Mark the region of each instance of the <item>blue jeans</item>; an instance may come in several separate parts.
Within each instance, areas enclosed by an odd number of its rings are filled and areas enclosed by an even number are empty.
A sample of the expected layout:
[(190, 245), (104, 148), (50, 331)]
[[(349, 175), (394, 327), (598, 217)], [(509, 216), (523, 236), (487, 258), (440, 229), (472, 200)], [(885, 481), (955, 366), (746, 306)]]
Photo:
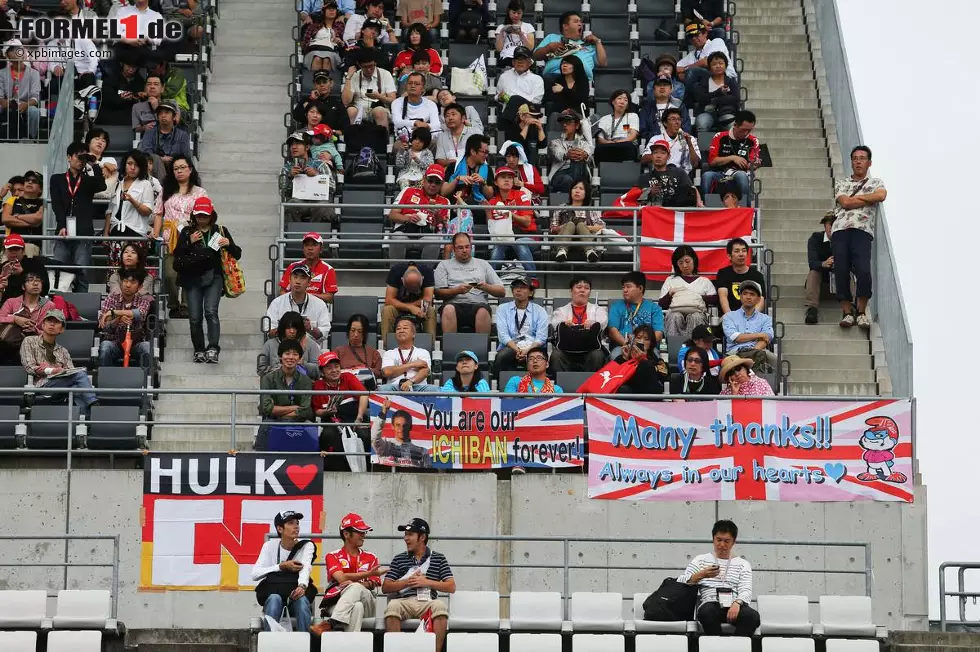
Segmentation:
[[(194, 352), (203, 352), (207, 349), (213, 348), (219, 350), (220, 328), (218, 309), (223, 290), (224, 281), (221, 272), (215, 271), (210, 274), (211, 280), (208, 285), (201, 284), (197, 278), (191, 281), (184, 287), (189, 314), (190, 331)], [(207, 320), (207, 347), (205, 347), (203, 324)]]
[[(440, 386), (427, 383), (422, 384), (413, 384), (412, 389), (413, 392), (435, 392), (440, 390)], [(396, 392), (400, 391), (399, 386), (393, 383), (386, 383), (377, 388), (379, 392)]]
[[(65, 239), (55, 241), (53, 254), (55, 259), (62, 264), (86, 267), (91, 265), (92, 257), (92, 241), (72, 241)], [(82, 293), (89, 291), (88, 269), (69, 270), (75, 274), (74, 291)]]
[[(497, 262), (508, 260), (507, 255), (510, 251), (521, 262), (527, 272), (533, 275), (536, 271), (533, 254), (529, 243), (535, 242), (529, 238), (519, 238), (514, 242), (509, 244), (497, 245), (492, 248), (491, 260)], [(499, 265), (494, 267), (499, 269)]]
[[(22, 139), (26, 138), (34, 140), (38, 139), (39, 129), (40, 111), (39, 107), (34, 106), (30, 106), (22, 113), (13, 118), (9, 116), (7, 110), (0, 110), (0, 114), (7, 123), (6, 131), (1, 137), (7, 139)], [(24, 132), (21, 125), (26, 122), (26, 132)]]
[[(295, 618), (297, 622), (295, 631), (302, 632), (308, 632), (311, 625), (312, 617), (312, 609), (310, 604), (305, 595), (298, 599), (289, 601), (288, 607), (290, 615)], [(263, 613), (278, 622), (282, 614), (284, 605), (282, 597), (277, 594), (272, 594), (268, 596), (263, 607)], [(262, 618), (262, 627), (264, 631), (270, 631), (269, 625), (266, 619)]]
[[(747, 206), (751, 204), (751, 180), (747, 172), (739, 171), (734, 174), (734, 180), (740, 191), (742, 196), (742, 205)], [(703, 172), (702, 185), (702, 198), (711, 193), (712, 186), (723, 178), (722, 172), (712, 171)]]
[(715, 125), (716, 121), (713, 112), (705, 111), (695, 117), (695, 126), (698, 133), (705, 131), (711, 131)]
[[(69, 388), (80, 388), (90, 390), (94, 389), (85, 370), (79, 370), (69, 376), (50, 379), (43, 387)], [(73, 393), (74, 401), (79, 408), (84, 409), (97, 401), (96, 395), (91, 391)]]
[(707, 68), (697, 67), (692, 67), (684, 70), (684, 82), (686, 90), (685, 96), (686, 95), (691, 92), (693, 87), (699, 82), (697, 81), (710, 77), (710, 73)]
[[(121, 344), (113, 341), (102, 341), (100, 344), (99, 356), (100, 366), (109, 367), (122, 366), (123, 352)], [(148, 362), (152, 355), (152, 348), (151, 343), (147, 341), (134, 343), (131, 350), (130, 363), (130, 367), (140, 367), (145, 356)]]

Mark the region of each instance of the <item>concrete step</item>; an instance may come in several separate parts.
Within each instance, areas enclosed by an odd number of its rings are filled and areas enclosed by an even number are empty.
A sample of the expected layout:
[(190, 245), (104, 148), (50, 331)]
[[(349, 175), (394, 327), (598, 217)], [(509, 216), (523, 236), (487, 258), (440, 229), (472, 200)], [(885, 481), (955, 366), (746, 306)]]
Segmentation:
[(764, 61), (766, 58), (754, 56), (760, 52), (769, 54), (776, 53), (782, 53), (809, 57), (809, 46), (806, 38), (801, 29), (797, 31), (786, 32), (782, 30), (767, 30), (758, 26), (748, 26), (748, 32), (738, 25), (737, 30), (740, 34), (740, 42), (738, 46), (738, 55), (747, 61), (752, 60)]
[(791, 5), (784, 5), (777, 7), (761, 7), (754, 5), (748, 6), (739, 6), (737, 10), (737, 15), (735, 19), (738, 22), (736, 26), (744, 21), (753, 23), (762, 18), (769, 16), (773, 16), (794, 17), (801, 20), (801, 12), (799, 7), (795, 7)]
[[(810, 222), (819, 227), (819, 221), (828, 208), (824, 206), (817, 208), (813, 207), (807, 208), (802, 207), (794, 209), (790, 207), (775, 207), (767, 205), (762, 207), (766, 227), (771, 224), (778, 229), (783, 225), (787, 228), (797, 229), (804, 228), (801, 224)], [(816, 228), (812, 230), (820, 230)]]
[(229, 101), (217, 101), (213, 99), (208, 102), (208, 109), (215, 117), (214, 122), (220, 125), (227, 124), (250, 123), (254, 124), (259, 123), (267, 127), (271, 124), (282, 124), (283, 116), (289, 111), (288, 104), (281, 102), (277, 104), (251, 103), (248, 111), (242, 111), (241, 100), (240, 98)]
[(814, 124), (808, 126), (800, 125), (796, 127), (785, 127), (778, 124), (760, 123), (753, 133), (762, 141), (777, 145), (782, 141), (815, 140), (825, 144), (825, 132), (822, 126)]
[(840, 354), (853, 355), (870, 355), (870, 341), (830, 340), (826, 341), (812, 340), (792, 340), (784, 339), (782, 343), (784, 356), (793, 356), (813, 355), (818, 356)]
[(763, 204), (764, 225), (769, 220), (765, 216), (769, 210), (778, 209), (792, 209), (797, 207), (802, 210), (808, 209), (826, 211), (832, 204), (832, 198), (828, 196), (827, 198), (803, 198), (795, 200), (791, 198), (785, 198), (780, 196), (772, 197), (766, 197)]
[[(279, 159), (271, 159), (270, 154), (278, 139), (267, 142), (251, 140), (247, 141), (232, 141), (226, 142), (221, 138), (220, 150), (206, 153), (201, 163), (207, 165), (214, 155), (246, 154), (254, 156), (254, 160), (262, 165), (264, 169), (272, 171), (277, 169), (275, 166)], [(202, 143), (206, 145), (212, 143), (218, 144), (217, 134), (205, 132), (202, 136)], [(286, 140), (282, 137), (280, 145)], [(277, 150), (276, 154), (281, 153)]]
[[(149, 446), (151, 450), (161, 452), (219, 452), (228, 450), (227, 445), (223, 446), (216, 442), (200, 442), (181, 440), (183, 441), (151, 441)], [(239, 440), (236, 446), (236, 450), (244, 452), (251, 451), (254, 434), (248, 434), (247, 436), (239, 435)], [(248, 429), (244, 427), (241, 429), (243, 433)]]
[[(222, 344), (229, 348), (238, 348), (249, 347), (245, 350), (254, 350), (257, 354), (266, 337), (260, 332), (260, 319), (262, 315), (259, 315), (252, 319), (231, 318), (221, 318), (221, 324)], [(168, 333), (170, 334), (189, 337), (189, 321), (184, 319), (173, 319), (168, 321)], [(219, 318), (221, 311), (222, 303), (219, 307)], [(187, 346), (191, 345), (188, 339)], [(168, 354), (170, 348), (168, 343)]]
[[(232, 73), (221, 78), (215, 77), (213, 83), (209, 85), (209, 90), (235, 87), (241, 79), (248, 79), (247, 89), (271, 86), (284, 89), (291, 80), (290, 76), (272, 72), (261, 72), (249, 73), (247, 69)], [(290, 53), (271, 53), (254, 47), (251, 53), (261, 52), (275, 56), (281, 56), (284, 63), (288, 66), (288, 57)], [(217, 50), (215, 56), (222, 54), (222, 50)]]
[(762, 99), (750, 92), (749, 100), (746, 103), (746, 108), (753, 111), (758, 108), (765, 108), (789, 110), (811, 110), (816, 106), (816, 102), (815, 98), (808, 98), (804, 99), (792, 98), (777, 99), (771, 98)]
[(830, 169), (826, 166), (796, 166), (794, 167), (780, 167), (760, 168), (757, 172), (757, 176), (762, 179), (775, 179), (779, 178), (796, 179), (809, 179), (830, 180)]
[[(798, 80), (790, 79), (774, 79), (762, 80), (768, 82), (765, 86), (790, 91), (811, 91), (815, 89), (815, 83), (813, 79), (805, 77)], [(755, 95), (761, 84), (757, 83), (750, 86), (749, 94), (753, 96)], [(745, 80), (747, 84), (749, 80)]]
[(824, 205), (829, 205), (832, 200), (831, 195), (831, 188), (828, 183), (827, 189), (819, 188), (804, 188), (792, 182), (786, 183), (779, 183), (784, 180), (769, 180), (768, 182), (764, 182), (762, 195), (767, 203), (770, 199), (775, 199), (787, 197), (792, 197), (812, 199), (819, 199), (824, 198), (827, 203)]
[(755, 85), (750, 92), (750, 95), (754, 101), (764, 102), (768, 99), (778, 100), (797, 99), (811, 101), (815, 106), (816, 102), (816, 91), (814, 86), (809, 85), (809, 88), (783, 88), (781, 84), (772, 84), (761, 87)]
[(795, 15), (777, 11), (773, 13), (766, 12), (750, 13), (743, 13), (739, 7), (736, 19), (739, 31), (744, 26), (766, 25), (773, 26), (787, 26), (802, 25), (802, 17), (798, 10)]
[(290, 75), (290, 69), (287, 58), (276, 54), (264, 54), (256, 52), (249, 54), (231, 54), (222, 52), (214, 57), (212, 61), (214, 78), (216, 81), (227, 74), (239, 74), (244, 71), (269, 74), (281, 74), (284, 80), (288, 80)]
[[(826, 382), (849, 383), (863, 383), (872, 384), (878, 382), (875, 370), (833, 369), (824, 368), (816, 369), (801, 368), (797, 365), (794, 357), (790, 357), (791, 370), (789, 379), (796, 382)], [(870, 363), (872, 359), (870, 355), (862, 356)]]
[(767, 83), (780, 84), (789, 82), (796, 83), (814, 83), (813, 75), (811, 71), (807, 70), (781, 70), (769, 71), (754, 69), (750, 72), (746, 69), (740, 77), (740, 83), (749, 88), (749, 95), (757, 85)]
[[(752, 42), (755, 37), (771, 35), (774, 31), (778, 31), (781, 36), (805, 36), (804, 28), (801, 20), (784, 19), (788, 24), (780, 24), (778, 29), (774, 29), (774, 23), (753, 22), (738, 20), (737, 30), (746, 43)], [(741, 51), (741, 43), (739, 48)]]
[(217, 375), (235, 374), (238, 378), (237, 384), (228, 387), (241, 387), (254, 383), (257, 388), (259, 380), (256, 371), (255, 357), (258, 353), (259, 349), (253, 350), (250, 361), (238, 361), (226, 360), (225, 347), (223, 347), (219, 363), (203, 365), (186, 361), (173, 362), (166, 365), (165, 372), (168, 378), (187, 376), (198, 379), (200, 386), (215, 386), (212, 382), (212, 378)]
[(794, 372), (798, 369), (815, 370), (827, 369), (829, 374), (848, 372), (866, 372), (873, 373), (871, 356), (867, 352), (855, 354), (800, 354), (792, 356)]
[[(285, 97), (286, 89), (284, 83), (281, 95), (275, 93), (276, 87), (261, 87), (262, 91), (246, 97), (250, 105), (265, 105), (281, 106), (285, 112), (290, 109)], [(210, 110), (213, 104), (228, 102), (240, 102), (243, 98), (242, 90), (235, 90), (227, 85), (216, 90), (209, 86), (209, 97), (205, 108)], [(283, 75), (284, 79), (288, 78), (289, 73), (288, 66), (284, 66)]]
[[(836, 319), (831, 323), (825, 322), (814, 325), (794, 324), (787, 324), (783, 341), (861, 341), (865, 343), (869, 341), (867, 332), (857, 328), (845, 329), (839, 328)], [(782, 316), (777, 314), (779, 321), (783, 321)]]
[[(258, 333), (254, 335), (236, 334), (228, 334), (229, 342), (225, 341), (226, 337), (223, 332), (222, 339), (221, 363), (238, 364), (250, 363), (254, 373), (256, 360), (266, 340), (265, 335)], [(165, 374), (176, 373), (170, 371), (170, 364), (182, 364), (192, 359), (193, 349), (190, 343), (189, 335), (181, 334), (181, 341), (167, 347), (167, 361), (163, 365), (163, 370)]]
[(760, 72), (788, 72), (795, 71), (806, 72), (812, 74), (812, 66), (809, 57), (800, 56), (776, 60), (760, 60), (746, 61), (746, 69), (743, 71), (741, 79), (745, 79), (745, 74)]
[[(760, 133), (756, 135), (761, 139), (771, 138), (771, 135), (774, 131), (778, 136), (779, 130), (800, 130), (806, 133), (818, 130), (823, 134), (823, 124), (819, 117), (803, 118), (761, 118), (757, 115), (759, 128), (755, 130)], [(765, 129), (761, 129), (764, 125)]]
[[(195, 366), (201, 368), (202, 372), (195, 376), (169, 376), (170, 382), (169, 387), (178, 388), (198, 388), (202, 387), (229, 388), (258, 387), (258, 382), (254, 378), (254, 374), (246, 379), (239, 374), (224, 370), (221, 364), (213, 365), (202, 364)], [(207, 373), (213, 368), (214, 373)]]
[[(188, 420), (197, 420), (198, 416), (215, 414), (230, 415), (231, 395), (217, 394), (208, 397), (206, 401), (187, 400), (189, 395), (163, 394), (155, 403), (157, 410), (166, 414), (184, 414), (192, 418)], [(236, 405), (236, 415), (240, 418), (253, 418), (258, 414), (257, 397), (239, 396)]]
[(876, 396), (878, 392), (878, 384), (873, 382), (820, 381), (794, 381), (792, 373), (788, 383), (788, 395), (815, 396)]
[(264, 175), (264, 181), (257, 180), (253, 183), (245, 183), (237, 179), (208, 179), (207, 184), (208, 194), (217, 197), (236, 197), (240, 199), (249, 198), (256, 198), (261, 201), (267, 201), (271, 199), (278, 201), (279, 194), (277, 177), (271, 175)]
[(760, 108), (754, 110), (758, 120), (758, 124), (760, 125), (772, 120), (787, 119), (794, 119), (817, 120), (821, 119), (821, 112), (815, 108), (808, 110), (785, 110)]
[(953, 647), (980, 647), (980, 633), (956, 632), (906, 631), (889, 632), (890, 639), (895, 643), (901, 645), (939, 645)]

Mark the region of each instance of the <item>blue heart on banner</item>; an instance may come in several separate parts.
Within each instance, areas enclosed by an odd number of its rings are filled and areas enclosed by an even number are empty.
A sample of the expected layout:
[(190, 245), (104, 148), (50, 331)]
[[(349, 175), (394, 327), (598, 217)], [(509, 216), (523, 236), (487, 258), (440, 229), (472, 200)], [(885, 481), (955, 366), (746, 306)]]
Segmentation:
[(847, 472), (846, 466), (842, 463), (828, 463), (824, 465), (824, 469), (828, 477), (829, 477), (838, 483), (846, 476)]

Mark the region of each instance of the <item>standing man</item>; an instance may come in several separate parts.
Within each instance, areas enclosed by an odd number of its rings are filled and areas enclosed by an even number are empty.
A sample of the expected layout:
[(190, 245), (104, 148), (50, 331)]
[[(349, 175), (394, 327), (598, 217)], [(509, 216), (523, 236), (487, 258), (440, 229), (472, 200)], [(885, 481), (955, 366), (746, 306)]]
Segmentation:
[(403, 315), (413, 317), (431, 337), (434, 343), (436, 336), (436, 315), (434, 305), (434, 274), (431, 267), (411, 262), (398, 263), (391, 267), (386, 278), (386, 291), (381, 316), (381, 333), (382, 342), (386, 341), (388, 333), (393, 331), (396, 320)]
[(75, 292), (87, 292), (89, 287), (87, 266), (91, 265), (93, 240), (76, 240), (74, 236), (93, 236), (93, 197), (106, 189), (106, 181), (100, 168), (94, 166), (84, 144), (76, 142), (67, 147), (68, 169), (64, 175), (54, 173), (50, 180), (51, 206), (55, 214), (57, 233), (62, 239), (55, 242), (53, 256), (61, 264), (79, 266), (75, 271), (74, 288)]
[(441, 320), (443, 333), (457, 332), (466, 327), (477, 333), (489, 333), (491, 326), (491, 312), (488, 300), (489, 295), (499, 298), (505, 296), (505, 290), (499, 277), (486, 260), (472, 258), (472, 239), (467, 233), (461, 232), (454, 235), (452, 242), (455, 257), (441, 261), (435, 271), (435, 296), (443, 302)]
[(323, 238), (319, 233), (312, 231), (304, 234), (302, 243), (304, 259), (290, 264), (284, 272), (280, 281), (281, 294), (285, 294), (290, 288), (290, 279), (295, 268), (305, 266), (312, 272), (308, 290), (310, 294), (330, 304), (338, 290), (335, 268), (321, 259)]
[(534, 291), (526, 277), (521, 276), (512, 281), (511, 286), (514, 301), (499, 304), (496, 316), (498, 343), (498, 351), (495, 359), (496, 373), (527, 368), (527, 355), (530, 350), (540, 347), (546, 350), (548, 338), (548, 315), (543, 307), (530, 301)]
[(767, 363), (774, 371), (777, 365), (777, 356), (767, 349), (774, 336), (771, 316), (758, 311), (757, 306), (761, 300), (761, 288), (755, 281), (747, 280), (741, 283), (740, 292), (741, 308), (725, 314), (722, 320), (726, 343), (726, 352), (743, 358), (750, 359), (755, 363)]
[(15, 140), (23, 138), (37, 139), (39, 134), (41, 81), (39, 72), (25, 61), (25, 49), (19, 40), (12, 39), (4, 46), (4, 55), (7, 60), (7, 66), (0, 73), (0, 122), (6, 123), (5, 138)]
[(742, 282), (748, 280), (754, 281), (760, 289), (762, 298), (756, 308), (760, 311), (765, 311), (765, 279), (759, 270), (748, 265), (748, 243), (741, 238), (734, 238), (727, 243), (726, 249), (731, 265), (719, 270), (715, 282), (722, 314), (726, 314), (741, 305), (739, 289)]
[(360, 632), (363, 618), (373, 616), (375, 612), (374, 589), (381, 586), (381, 576), (388, 570), (381, 566), (376, 555), (363, 549), (366, 532), (372, 531), (361, 516), (355, 513), (349, 513), (341, 521), (340, 534), (343, 544), (341, 548), (326, 555), (328, 583), (320, 605), (321, 613), (326, 619), (310, 628), (311, 632), (317, 635), (332, 631)]
[[(843, 313), (840, 323), (841, 328), (849, 328), (855, 323), (864, 330), (870, 330), (872, 321), (866, 313), (868, 301), (872, 293), (871, 252), (878, 207), (886, 198), (887, 192), (882, 179), (868, 176), (873, 154), (868, 146), (858, 145), (851, 152), (852, 175), (848, 178), (838, 180), (835, 185), (836, 209), (831, 239), (835, 265), (834, 270), (837, 296)], [(855, 316), (850, 287), (850, 275), (852, 271), (856, 278), (857, 312)]]
[(408, 524), (398, 526), (398, 531), (404, 532), (406, 551), (395, 556), (390, 565), (390, 569), (383, 579), (382, 591), (390, 596), (385, 613), (386, 632), (400, 632), (402, 620), (421, 617), (426, 611), (430, 611), (436, 639), (436, 652), (442, 652), (448, 624), (448, 609), (445, 603), (437, 598), (437, 592), (453, 594), (457, 589), (453, 573), (444, 555), (431, 550), (428, 546), (430, 531), (429, 524), (421, 518), (413, 518)]
[(805, 319), (806, 324), (818, 324), (818, 305), (825, 288), (829, 289), (829, 284), (834, 262), (832, 250), (832, 227), (836, 218), (834, 210), (826, 212), (820, 221), (823, 230), (812, 233), (807, 242), (807, 248), (809, 271), (805, 281), (804, 296), (804, 304), (806, 308)]
[(760, 615), (748, 605), (752, 598), (752, 567), (744, 558), (731, 556), (738, 534), (738, 527), (731, 520), (718, 520), (712, 528), (713, 553), (702, 554), (693, 558), (684, 572), (678, 577), (678, 581), (699, 586), (699, 605), (696, 611), (696, 618), (702, 626), (705, 635), (714, 636), (722, 635), (722, 624), (726, 622), (735, 626), (735, 636), (750, 637), (760, 624)]
[(270, 632), (269, 618), (278, 623), (285, 605), (297, 622), (297, 631), (309, 631), (312, 618), (311, 594), (315, 598), (316, 588), (310, 581), (312, 565), (316, 557), (316, 545), (308, 539), (298, 539), (303, 515), (293, 511), (281, 511), (275, 515), (274, 525), (279, 538), (272, 538), (264, 543), (252, 570), (252, 580), (259, 582), (255, 589), (258, 602), (263, 608), (262, 629)]

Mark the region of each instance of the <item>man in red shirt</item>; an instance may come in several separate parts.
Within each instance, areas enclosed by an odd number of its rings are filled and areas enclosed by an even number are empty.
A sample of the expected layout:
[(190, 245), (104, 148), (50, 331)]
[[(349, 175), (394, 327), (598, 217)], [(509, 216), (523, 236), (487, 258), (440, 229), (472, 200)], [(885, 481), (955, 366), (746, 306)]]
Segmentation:
[(334, 296), (338, 291), (335, 269), (320, 258), (323, 240), (320, 234), (313, 232), (307, 232), (303, 238), (303, 247), (304, 259), (290, 264), (283, 273), (280, 283), (281, 294), (288, 292), (290, 288), (290, 279), (293, 269), (298, 266), (307, 265), (312, 275), (307, 292), (331, 304)]
[(708, 155), (708, 163), (710, 170), (704, 172), (702, 182), (702, 197), (709, 195), (714, 185), (724, 179), (732, 179), (737, 186), (743, 198), (751, 202), (751, 175), (761, 162), (759, 141), (752, 133), (756, 123), (756, 116), (751, 111), (743, 110), (736, 113), (732, 127), (727, 131), (717, 132), (711, 142)]
[[(520, 261), (528, 275), (533, 288), (540, 286), (534, 275), (536, 271), (531, 245), (534, 241), (530, 234), (536, 233), (536, 218), (533, 210), (490, 210), (488, 214), (488, 226), (494, 242), (502, 242), (492, 247), (491, 261), (497, 262), (507, 260), (509, 253)], [(489, 206), (530, 206), (531, 204), (525, 193), (514, 188), (516, 171), (505, 165), (496, 168), (494, 181), (496, 190), (493, 197), (489, 202)], [(499, 264), (494, 266), (499, 270)]]
[[(393, 225), (391, 239), (389, 259), (394, 261), (405, 260), (409, 248), (421, 248), (421, 260), (438, 260), (441, 247), (441, 242), (427, 240), (424, 236), (444, 232), (449, 219), (447, 208), (450, 204), (449, 199), (439, 194), (445, 177), (445, 169), (436, 163), (427, 168), (421, 188), (409, 187), (401, 191), (394, 202), (395, 205), (406, 204), (420, 206), (416, 209), (408, 208), (393, 208), (389, 214), (389, 219)], [(441, 208), (421, 208), (425, 206), (436, 206)], [(401, 244), (411, 240), (411, 244)]]
[(380, 586), (382, 577), (388, 569), (381, 566), (376, 555), (362, 549), (366, 533), (372, 530), (358, 513), (349, 513), (341, 520), (340, 533), (343, 544), (342, 548), (326, 555), (327, 572), (329, 579), (321, 605), (321, 615), (327, 619), (311, 627), (310, 631), (317, 635), (332, 631), (357, 632), (361, 630), (362, 620), (365, 616), (372, 617), (375, 612), (375, 598), (372, 590)]

